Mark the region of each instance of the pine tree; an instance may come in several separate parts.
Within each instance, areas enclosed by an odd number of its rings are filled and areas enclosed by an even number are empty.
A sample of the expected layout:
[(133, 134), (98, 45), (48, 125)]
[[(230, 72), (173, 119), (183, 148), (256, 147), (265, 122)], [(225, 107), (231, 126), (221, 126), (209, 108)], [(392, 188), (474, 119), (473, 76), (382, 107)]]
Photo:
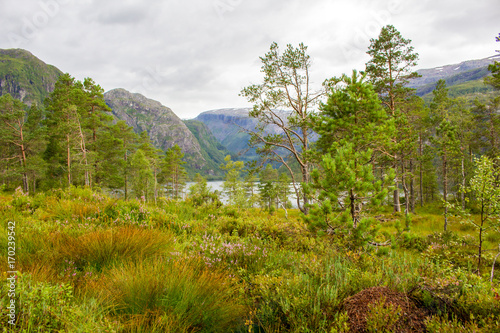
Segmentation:
[(146, 157), (150, 163), (153, 172), (153, 176), (154, 180), (152, 185), (153, 189), (153, 194), (155, 205), (157, 201), (159, 185), (158, 182), (159, 173), (161, 172), (161, 159), (160, 155), (162, 152), (161, 150), (154, 147), (148, 134), (145, 130), (139, 136), (138, 149), (140, 149), (145, 153)]
[(482, 103), (476, 100), (472, 109), (472, 113), (474, 118), (475, 128), (476, 128), (473, 139), (476, 153), (485, 154), (491, 158), (495, 158), (496, 156), (500, 156), (500, 115), (497, 111), (500, 107), (500, 97), (490, 99), (487, 103)]
[[(375, 152), (379, 154), (385, 154), (390, 144), (390, 139), (394, 132), (394, 121), (387, 116), (371, 84), (364, 81), (365, 76), (360, 76), (354, 70), (351, 77), (344, 75), (340, 78), (334, 78), (335, 84), (329, 96), (327, 103), (320, 107), (322, 112), (317, 120), (316, 130), (321, 136), (318, 142), (318, 147), (327, 154), (322, 157), (319, 171), (315, 170), (313, 174), (313, 188), (319, 192), (318, 203), (312, 208), (310, 220), (332, 229), (334, 222), (349, 220), (355, 230), (361, 220), (361, 213), (364, 205), (371, 200), (374, 204), (386, 196), (387, 190), (383, 185), (394, 174), (389, 171), (384, 177), (384, 182), (380, 180), (376, 181), (373, 171)], [(343, 212), (339, 217), (333, 217), (333, 213), (339, 210)]]
[(105, 113), (111, 111), (104, 102), (103, 89), (90, 78), (86, 78), (83, 83), (67, 74), (63, 74), (57, 81), (54, 90), (45, 101), (47, 113), (46, 122), (49, 135), (49, 143), (44, 156), (51, 166), (49, 177), (57, 182), (58, 178), (65, 174), (67, 184), (81, 184), (91, 187), (94, 182), (99, 183), (99, 179), (94, 179), (99, 173), (100, 161), (98, 157), (99, 143), (99, 134), (105, 127), (105, 123), (111, 121), (112, 117)]
[(79, 111), (86, 143), (87, 155), (87, 161), (89, 165), (86, 176), (89, 187), (94, 182), (98, 184), (100, 183), (99, 175), (102, 162), (98, 157), (99, 145), (102, 143), (99, 136), (105, 128), (107, 123), (113, 120), (112, 116), (108, 114), (111, 110), (106, 104), (104, 100), (104, 90), (90, 78), (85, 78), (83, 84), (83, 93), (82, 104)]
[(2, 160), (11, 162), (7, 164), (14, 174), (18, 174), (21, 176), (23, 189), (26, 194), (29, 190), (28, 183), (28, 176), (26, 170), (27, 166), (26, 137), (25, 119), (26, 113), (24, 109), (25, 105), (18, 100), (13, 99), (10, 93), (0, 97), (0, 143), (5, 149)]
[(459, 214), (463, 217), (463, 223), (468, 223), (478, 230), (478, 246), (477, 273), (480, 274), (481, 266), (483, 261), (484, 243), (484, 239), (488, 232), (498, 233), (500, 230), (500, 170), (496, 168), (494, 160), (485, 155), (478, 158), (474, 158), (474, 174), (470, 181), (470, 185), (463, 189), (464, 192), (471, 193), (475, 200), (476, 206), (479, 212), (479, 220), (471, 216), (470, 212), (460, 208), (458, 210)]
[(187, 173), (183, 165), (187, 163), (182, 160), (184, 156), (180, 147), (176, 144), (171, 148), (167, 150), (165, 156), (162, 167), (163, 177), (165, 179), (167, 195), (171, 197), (176, 199), (181, 197), (183, 189), (184, 189), (187, 177)]
[[(264, 74), (263, 83), (252, 85), (243, 89), (241, 93), (254, 106), (249, 116), (257, 119), (259, 124), (254, 131), (248, 132), (251, 136), (250, 144), (258, 148), (257, 152), (263, 157), (264, 161), (270, 160), (284, 166), (289, 173), (296, 194), (297, 206), (306, 216), (309, 208), (309, 198), (306, 192), (301, 190), (301, 184), (306, 185), (310, 180), (311, 165), (307, 155), (310, 145), (310, 138), (312, 134), (312, 118), (320, 96), (324, 95), (323, 91), (313, 92), (311, 85), (310, 71), (311, 65), (310, 57), (307, 53), (307, 46), (301, 43), (297, 48), (289, 44), (282, 53), (277, 43), (273, 43), (265, 56), (260, 58), (262, 62), (261, 70)], [(269, 133), (265, 130), (270, 126), (279, 128), (280, 132)], [(293, 170), (292, 163), (298, 166), (299, 172)], [(285, 110), (290, 112), (281, 112)]]
[(54, 90), (45, 101), (47, 113), (46, 122), (49, 134), (49, 142), (45, 156), (50, 165), (50, 171), (49, 178), (56, 179), (65, 174), (67, 187), (72, 185), (77, 177), (74, 163), (78, 162), (77, 161), (74, 151), (82, 148), (81, 144), (80, 125), (77, 107), (81, 102), (82, 98), (82, 90), (81, 84), (68, 74), (64, 74), (57, 81)]
[(276, 186), (278, 205), (286, 211), (286, 208), (290, 208), (291, 207), (291, 203), (289, 199), (290, 194), (290, 179), (286, 173), (281, 173), (278, 178), (276, 185)]
[(266, 166), (260, 173), (259, 191), (260, 201), (261, 208), (263, 208), (271, 212), (273, 212), (275, 208), (275, 198), (277, 195), (277, 190), (275, 184), (278, 179), (278, 170), (274, 169), (271, 164), (267, 164)]
[(228, 154), (224, 160), (226, 164), (225, 165), (221, 165), (221, 169), (225, 170), (226, 174), (225, 176), (225, 180), (223, 184), (223, 190), (226, 195), (228, 199), (228, 204), (243, 208), (247, 206), (245, 191), (242, 180), (240, 175), (242, 170), (244, 167), (244, 163), (241, 161), (232, 161), (231, 156)]
[(42, 125), (43, 121), (43, 110), (34, 104), (27, 110), (26, 121), (26, 148), (28, 157), (27, 160), (26, 172), (30, 180), (31, 188), (30, 193), (36, 193), (37, 183), (42, 180), (46, 173), (47, 165), (43, 158), (43, 153), (46, 149), (47, 137), (47, 133), (46, 128)]
[[(369, 49), (367, 52), (371, 57), (370, 61), (366, 64), (366, 70), (374, 86), (375, 90), (379, 95), (382, 102), (390, 116), (397, 118), (402, 116), (402, 106), (410, 99), (414, 92), (414, 89), (406, 87), (409, 79), (418, 77), (417, 72), (412, 72), (412, 68), (416, 66), (418, 57), (411, 45), (411, 40), (403, 38), (400, 32), (395, 29), (391, 24), (383, 27), (377, 39), (371, 39)], [(399, 196), (399, 184), (403, 176), (398, 164), (403, 166), (405, 162), (400, 155), (400, 152), (404, 150), (405, 143), (399, 140), (409, 136), (404, 133), (407, 129), (405, 120), (398, 119), (396, 122), (397, 128), (397, 132), (393, 138), (394, 143), (392, 155), (390, 159), (392, 166), (396, 172), (395, 184), (393, 197), (394, 203), (394, 209), (397, 213), (401, 210)]]
[(136, 197), (140, 197), (142, 200), (146, 201), (150, 200), (148, 195), (151, 191), (153, 187), (154, 177), (150, 162), (147, 157), (144, 151), (139, 149), (131, 156), (130, 163), (130, 171), (132, 187)]
[[(460, 188), (465, 188), (472, 172), (472, 152), (474, 132), (477, 131), (473, 115), (470, 108), (467, 105), (467, 101), (463, 98), (454, 98), (450, 113), (450, 119), (457, 129), (457, 139), (459, 143), (458, 150), (459, 148), (457, 159), (458, 159), (458, 163), (455, 174), (456, 183), (460, 184)], [(465, 192), (458, 189), (455, 192), (460, 194), (460, 199), (462, 210), (466, 208)]]
[(248, 206), (252, 208), (259, 202), (259, 197), (258, 192), (256, 186), (256, 182), (258, 181), (258, 177), (257, 177), (259, 169), (257, 165), (256, 161), (251, 161), (246, 164), (247, 169), (247, 173), (244, 179), (244, 189), (246, 194)]
[(21, 102), (12, 98), (10, 93), (0, 97), (0, 144), (3, 148), (3, 153), (1, 158), (4, 165), (4, 172), (9, 172), (10, 176), (5, 181), (16, 183), (19, 177), (24, 192), (29, 194), (31, 186), (31, 192), (34, 193), (36, 188), (36, 183), (41, 177), (44, 168), (44, 164), (40, 157), (40, 153), (45, 147), (45, 130), (41, 125), (42, 117), (41, 110), (34, 105), (26, 111), (27, 107)]
[(131, 173), (131, 167), (130, 158), (136, 150), (139, 139), (137, 134), (133, 130), (133, 128), (129, 126), (123, 121), (118, 121), (115, 125), (109, 126), (108, 130), (102, 132), (102, 138), (98, 153), (99, 158), (102, 162), (99, 169), (98, 177), (104, 185), (112, 189), (122, 189), (125, 201), (129, 198)]
[(448, 219), (448, 202), (449, 180), (449, 172), (459, 155), (460, 147), (460, 143), (457, 136), (458, 131), (456, 126), (450, 119), (449, 111), (452, 105), (452, 101), (448, 97), (447, 89), (444, 80), (439, 80), (433, 93), (434, 96), (431, 105), (432, 118), (434, 119), (434, 122), (439, 122), (436, 131), (435, 137), (431, 137), (431, 141), (435, 148), (437, 155), (441, 158), (442, 172), (443, 199), (444, 205), (444, 231), (447, 231)]
[[(406, 103), (401, 105), (396, 112), (395, 122), (397, 137), (396, 136), (397, 148), (397, 155), (399, 159), (397, 167), (399, 171), (402, 186), (405, 198), (405, 214), (414, 213), (416, 197), (415, 181), (417, 178), (417, 167), (422, 165), (418, 163), (420, 157), (423, 152), (423, 137), (426, 129), (428, 114), (428, 110), (425, 106), (423, 99), (415, 95), (409, 97)], [(421, 170), (419, 176), (423, 175)]]

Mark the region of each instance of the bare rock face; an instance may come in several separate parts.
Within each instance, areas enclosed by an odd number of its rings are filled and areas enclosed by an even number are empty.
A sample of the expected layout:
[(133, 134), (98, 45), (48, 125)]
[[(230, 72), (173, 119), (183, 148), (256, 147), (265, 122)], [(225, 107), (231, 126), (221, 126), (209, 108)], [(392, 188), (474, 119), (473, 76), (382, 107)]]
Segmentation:
[(131, 93), (124, 89), (119, 88), (106, 92), (104, 96), (106, 103), (112, 110), (113, 115), (120, 120), (124, 120), (128, 125), (133, 127), (136, 133), (147, 132), (153, 144), (159, 149), (166, 150), (177, 144), (182, 150), (190, 167), (194, 167), (194, 169), (201, 169), (205, 166), (206, 162), (202, 155), (200, 146), (197, 140), (188, 128), (176, 114), (169, 108), (154, 100), (147, 98), (141, 94)]

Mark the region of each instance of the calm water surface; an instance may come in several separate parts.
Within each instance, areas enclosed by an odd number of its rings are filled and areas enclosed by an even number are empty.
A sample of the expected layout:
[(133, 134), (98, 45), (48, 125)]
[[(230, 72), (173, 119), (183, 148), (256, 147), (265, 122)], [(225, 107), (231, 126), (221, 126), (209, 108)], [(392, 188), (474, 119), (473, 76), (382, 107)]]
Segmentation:
[[(220, 195), (222, 202), (225, 203), (227, 202), (227, 197), (222, 193), (223, 191), (223, 185), (224, 181), (207, 181), (207, 185), (211, 188), (212, 191), (218, 191)], [(297, 205), (295, 196), (292, 185), (290, 185), (290, 189), (293, 194), (290, 195), (290, 200), (292, 204), (293, 208), (297, 208)], [(186, 185), (186, 193), (190, 186), (194, 184), (194, 182), (187, 182)], [(257, 191), (258, 189), (258, 183), (255, 183), (255, 187)]]

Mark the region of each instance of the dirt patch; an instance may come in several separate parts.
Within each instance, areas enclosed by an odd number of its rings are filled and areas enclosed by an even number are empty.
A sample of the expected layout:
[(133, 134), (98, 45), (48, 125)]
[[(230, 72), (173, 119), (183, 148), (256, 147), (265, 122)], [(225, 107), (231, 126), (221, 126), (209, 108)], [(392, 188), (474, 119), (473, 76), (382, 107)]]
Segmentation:
[(367, 315), (372, 315), (370, 308), (376, 304), (385, 302), (384, 309), (394, 309), (398, 307), (402, 310), (399, 315), (399, 319), (392, 324), (390, 331), (397, 332), (425, 332), (425, 325), (424, 321), (426, 316), (424, 311), (416, 306), (414, 302), (404, 294), (390, 289), (386, 287), (373, 287), (364, 290), (349, 298), (344, 301), (343, 306), (349, 317), (350, 332), (369, 332), (367, 329)]

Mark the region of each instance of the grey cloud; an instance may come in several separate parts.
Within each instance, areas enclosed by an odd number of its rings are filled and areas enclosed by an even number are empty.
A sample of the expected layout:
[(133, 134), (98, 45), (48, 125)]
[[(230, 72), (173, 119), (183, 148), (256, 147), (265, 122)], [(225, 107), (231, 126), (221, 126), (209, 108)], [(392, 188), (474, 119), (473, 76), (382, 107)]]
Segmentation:
[[(445, 0), (437, 2), (429, 0), (399, 0), (400, 8), (384, 18), (390, 5), (398, 0), (356, 0), (348, 2), (335, 0), (320, 0), (313, 2), (302, 0), (285, 1), (243, 0), (173, 0), (147, 3), (136, 0), (80, 0), (61, 5), (59, 13), (23, 46), (43, 60), (79, 78), (92, 77), (107, 90), (120, 87), (130, 90), (136, 89), (148, 97), (158, 99), (183, 118), (194, 117), (200, 112), (219, 107), (246, 106), (246, 101), (237, 95), (243, 86), (261, 81), (259, 56), (264, 56), (273, 40), (281, 44), (305, 42), (313, 59), (313, 71), (315, 82), (320, 84), (325, 78), (350, 72), (353, 68), (362, 69), (366, 60), (366, 49), (371, 38), (376, 36), (383, 23), (393, 23), (404, 37), (412, 39), (423, 64), (444, 65), (451, 59), (466, 60), (484, 51), (486, 57), (500, 47), (493, 39), (498, 33), (495, 9), (497, 0), (486, 0), (479, 2)], [(0, 32), (20, 30), (24, 18), (30, 19), (40, 8), (39, 1), (45, 2), (58, 0), (25, 0), (11, 1), (1, 0), (2, 4)], [(3, 32), (0, 36), (0, 48), (9, 43)]]
[(137, 8), (127, 8), (114, 12), (106, 13), (102, 13), (97, 16), (97, 20), (101, 23), (106, 24), (137, 24), (144, 21), (147, 17), (146, 13), (142, 11), (137, 11)]

